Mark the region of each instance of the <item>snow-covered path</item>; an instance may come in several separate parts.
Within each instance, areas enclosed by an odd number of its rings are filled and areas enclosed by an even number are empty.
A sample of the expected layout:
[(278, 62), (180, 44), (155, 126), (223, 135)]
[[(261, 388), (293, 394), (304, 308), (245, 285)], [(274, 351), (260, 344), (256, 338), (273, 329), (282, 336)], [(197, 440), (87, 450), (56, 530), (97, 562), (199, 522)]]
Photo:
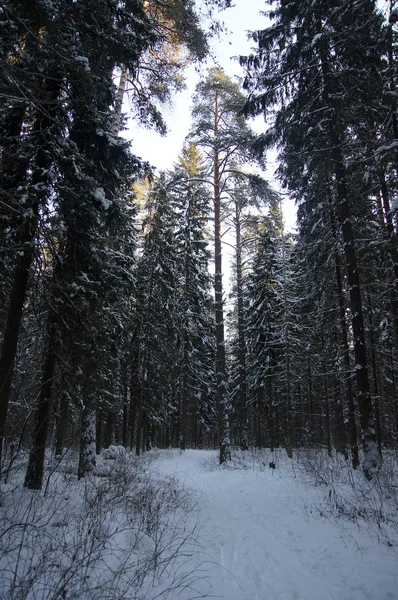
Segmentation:
[[(366, 531), (361, 531), (350, 521), (334, 523), (327, 519), (315, 518), (307, 508), (316, 501), (317, 490), (299, 482), (291, 468), (256, 470), (227, 470), (205, 468), (204, 463), (214, 456), (210, 451), (191, 451), (180, 454), (177, 450), (162, 454), (154, 466), (161, 474), (176, 475), (186, 488), (193, 490), (200, 507), (199, 514), (202, 524), (200, 541), (202, 548), (200, 552), (205, 578), (196, 584), (195, 588), (207, 598), (218, 598), (226, 600), (398, 600), (398, 555), (395, 551), (377, 543)], [(175, 600), (194, 598), (194, 593), (187, 590)]]

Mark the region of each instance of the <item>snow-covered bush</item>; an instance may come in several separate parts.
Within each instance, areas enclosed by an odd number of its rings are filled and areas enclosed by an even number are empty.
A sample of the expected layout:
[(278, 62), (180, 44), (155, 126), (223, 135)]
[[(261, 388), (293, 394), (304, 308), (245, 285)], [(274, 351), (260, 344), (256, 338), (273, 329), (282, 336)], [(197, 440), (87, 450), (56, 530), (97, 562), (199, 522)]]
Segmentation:
[(103, 450), (102, 454), (103, 458), (110, 460), (115, 460), (120, 457), (126, 455), (126, 449), (122, 446), (114, 445), (110, 445), (108, 448)]
[(151, 472), (147, 458), (139, 459), (120, 452), (118, 457), (102, 466), (101, 476), (93, 474), (78, 482), (75, 476), (61, 468), (53, 474), (51, 484), (46, 494), (25, 489), (16, 477), (2, 488), (0, 512), (0, 598), (10, 600), (54, 600), (58, 599), (111, 600), (126, 598), (133, 600), (167, 599), (171, 595), (195, 584), (196, 577), (193, 561), (186, 561), (195, 551), (197, 520), (191, 496), (172, 478), (163, 478)]
[(323, 517), (337, 519), (348, 519), (356, 523), (360, 527), (366, 527), (378, 541), (391, 545), (394, 531), (398, 531), (398, 463), (397, 458), (393, 452), (385, 451), (379, 473), (370, 481), (366, 480), (360, 468), (355, 471), (349, 462), (340, 453), (335, 453), (330, 457), (325, 450), (305, 449), (300, 449), (297, 453), (298, 466), (302, 474), (309, 480), (309, 485), (318, 485), (318, 498), (316, 504), (310, 507), (311, 512), (316, 512)]

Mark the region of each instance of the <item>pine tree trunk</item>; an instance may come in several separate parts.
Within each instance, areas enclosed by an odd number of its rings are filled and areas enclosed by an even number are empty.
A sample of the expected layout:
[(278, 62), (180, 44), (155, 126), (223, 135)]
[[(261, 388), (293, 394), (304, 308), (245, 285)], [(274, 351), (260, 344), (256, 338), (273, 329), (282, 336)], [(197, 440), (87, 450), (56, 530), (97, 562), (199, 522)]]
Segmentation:
[[(224, 334), (223, 288), (222, 283), (222, 258), (221, 235), (221, 199), (219, 157), (217, 149), (214, 149), (214, 208), (215, 230), (215, 281), (214, 285), (215, 293), (216, 340), (216, 368), (217, 400), (219, 431), (219, 446), (220, 450), (219, 459), (220, 465), (230, 458), (230, 437), (226, 395), (226, 385), (225, 381), (226, 375), (225, 343)], [(214, 133), (217, 140), (218, 128), (218, 97), (216, 91), (215, 112), (215, 124)]]
[(239, 397), (239, 405), (240, 441), (240, 449), (244, 451), (248, 449), (247, 412), (246, 368), (246, 353), (245, 330), (243, 291), (242, 260), (241, 235), (241, 231), (240, 212), (238, 203), (235, 203), (236, 248), (236, 267), (237, 289), (238, 319), (238, 363), (239, 373), (238, 377)]

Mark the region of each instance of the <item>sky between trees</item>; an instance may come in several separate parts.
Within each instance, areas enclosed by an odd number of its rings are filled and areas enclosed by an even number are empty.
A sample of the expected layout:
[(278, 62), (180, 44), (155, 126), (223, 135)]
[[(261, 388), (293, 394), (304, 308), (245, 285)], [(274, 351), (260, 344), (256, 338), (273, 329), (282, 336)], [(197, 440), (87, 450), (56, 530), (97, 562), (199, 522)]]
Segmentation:
[[(189, 131), (191, 120), (192, 98), (195, 87), (200, 79), (204, 77), (207, 68), (214, 65), (221, 66), (230, 77), (239, 81), (243, 80), (244, 72), (235, 56), (250, 54), (254, 46), (253, 41), (248, 39), (248, 32), (264, 28), (268, 22), (267, 18), (260, 13), (266, 9), (264, 0), (237, 0), (234, 6), (221, 13), (220, 17), (225, 24), (227, 31), (211, 41), (212, 56), (209, 57), (205, 65), (200, 65), (199, 69), (192, 64), (186, 71), (186, 89), (182, 92), (174, 95), (172, 104), (163, 108), (168, 127), (168, 134), (163, 137), (155, 131), (144, 128), (130, 121), (130, 126), (123, 134), (127, 139), (132, 140), (132, 148), (134, 152), (154, 165), (159, 169), (171, 169), (181, 151), (184, 140)], [(296, 224), (296, 208), (293, 201), (286, 195), (283, 200), (285, 225), (287, 230), (292, 230)], [(264, 176), (275, 186), (279, 187), (273, 176), (277, 164), (275, 151), (269, 151), (267, 158), (267, 169)], [(261, 133), (265, 128), (262, 116), (249, 121), (254, 131)], [(126, 94), (124, 110), (128, 113), (129, 107), (128, 97)]]

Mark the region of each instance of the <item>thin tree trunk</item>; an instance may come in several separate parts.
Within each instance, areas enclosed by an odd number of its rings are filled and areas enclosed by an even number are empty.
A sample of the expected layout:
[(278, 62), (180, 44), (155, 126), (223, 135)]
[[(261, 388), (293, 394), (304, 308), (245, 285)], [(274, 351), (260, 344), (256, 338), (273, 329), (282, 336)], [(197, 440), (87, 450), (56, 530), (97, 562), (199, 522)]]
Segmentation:
[(309, 436), (309, 443), (312, 445), (314, 441), (314, 436), (313, 417), (314, 413), (313, 402), (312, 379), (311, 364), (310, 356), (308, 356), (308, 414)]
[(284, 319), (285, 323), (284, 327), (285, 355), (285, 412), (285, 446), (287, 454), (289, 458), (293, 458), (292, 441), (292, 401), (291, 384), (290, 361), (289, 328), (287, 316), (287, 291), (286, 268), (285, 243), (285, 236), (283, 231), (282, 234), (282, 250), (283, 272), (283, 292), (284, 314)]
[(108, 409), (107, 414), (106, 426), (105, 445), (106, 448), (109, 448), (109, 446), (114, 445), (116, 441), (115, 436), (115, 414), (113, 410), (112, 409)]
[(239, 420), (240, 426), (239, 437), (240, 449), (244, 451), (248, 449), (247, 412), (246, 366), (246, 353), (245, 330), (243, 291), (242, 260), (240, 210), (237, 201), (235, 206), (236, 247), (236, 267), (237, 289), (238, 321), (238, 363), (239, 373), (238, 377), (239, 397)]
[[(214, 188), (215, 250), (215, 281), (214, 285), (215, 293), (216, 340), (216, 362), (217, 400), (219, 431), (219, 446), (220, 450), (219, 459), (220, 465), (230, 458), (230, 437), (226, 395), (226, 368), (224, 326), (223, 296), (222, 273), (221, 221), (221, 195), (220, 182), (219, 159), (218, 151), (215, 147), (214, 154)], [(218, 96), (216, 90), (215, 109), (215, 124), (214, 133), (216, 139), (218, 134)]]
[(146, 361), (146, 356), (147, 352), (146, 343), (146, 335), (144, 341), (144, 346), (142, 362), (140, 365), (140, 388), (137, 402), (136, 423), (136, 455), (139, 456), (142, 448), (142, 440), (145, 439), (145, 432), (143, 435), (143, 428), (144, 424), (143, 419), (143, 405), (145, 396), (146, 382), (146, 375), (147, 377), (146, 368), (147, 370)]
[(81, 433), (81, 440), (78, 470), (78, 479), (80, 479), (93, 470), (96, 465), (96, 410), (88, 406), (87, 406), (82, 410)]
[(188, 342), (186, 334), (183, 344), (183, 366), (182, 389), (181, 407), (180, 422), (180, 450), (186, 450), (187, 428), (187, 418), (188, 396)]
[(98, 409), (96, 415), (96, 454), (99, 456), (103, 447), (103, 413), (101, 409)]
[(359, 464), (358, 438), (357, 429), (355, 418), (355, 413), (351, 369), (350, 353), (349, 349), (346, 316), (346, 311), (345, 300), (342, 285), (342, 277), (341, 272), (340, 257), (337, 251), (335, 251), (335, 267), (336, 283), (338, 295), (340, 323), (344, 370), (346, 371), (345, 386), (348, 414), (348, 428), (350, 444), (352, 456), (352, 465), (355, 470)]
[(65, 440), (65, 436), (67, 428), (68, 419), (69, 411), (69, 403), (67, 394), (63, 391), (61, 391), (58, 408), (56, 420), (55, 441), (55, 456), (62, 456)]
[(125, 449), (128, 445), (129, 423), (129, 410), (130, 406), (129, 397), (128, 378), (129, 379), (126, 365), (124, 369), (123, 388), (123, 413), (122, 436), (122, 444)]
[(379, 396), (378, 375), (376, 353), (376, 349), (374, 335), (373, 314), (370, 295), (368, 292), (369, 320), (369, 336), (371, 355), (371, 360), (373, 379), (373, 398), (375, 418), (377, 444), (380, 457), (382, 457), (382, 444), (381, 423), (379, 403)]
[(397, 238), (394, 228), (390, 207), (388, 187), (383, 173), (380, 173), (380, 180), (386, 228), (389, 243), (388, 241), (387, 251), (391, 267), (392, 280), (393, 279), (390, 289), (390, 298), (392, 322), (392, 332), (395, 351), (398, 354), (398, 261)]
[(136, 439), (136, 430), (135, 432), (136, 427), (137, 407), (137, 397), (134, 391), (134, 386), (135, 378), (134, 380), (135, 372), (131, 367), (130, 382), (129, 386), (130, 388), (130, 394), (129, 417), (130, 444), (130, 450), (133, 450)]
[(52, 401), (52, 391), (55, 367), (56, 362), (54, 349), (55, 343), (55, 325), (52, 314), (50, 315), (49, 332), (49, 338), (44, 362), (41, 387), (37, 403), (32, 444), (27, 470), (24, 483), (24, 486), (30, 489), (41, 489), (43, 479), (45, 452), (47, 440), (48, 427), (50, 418)]

